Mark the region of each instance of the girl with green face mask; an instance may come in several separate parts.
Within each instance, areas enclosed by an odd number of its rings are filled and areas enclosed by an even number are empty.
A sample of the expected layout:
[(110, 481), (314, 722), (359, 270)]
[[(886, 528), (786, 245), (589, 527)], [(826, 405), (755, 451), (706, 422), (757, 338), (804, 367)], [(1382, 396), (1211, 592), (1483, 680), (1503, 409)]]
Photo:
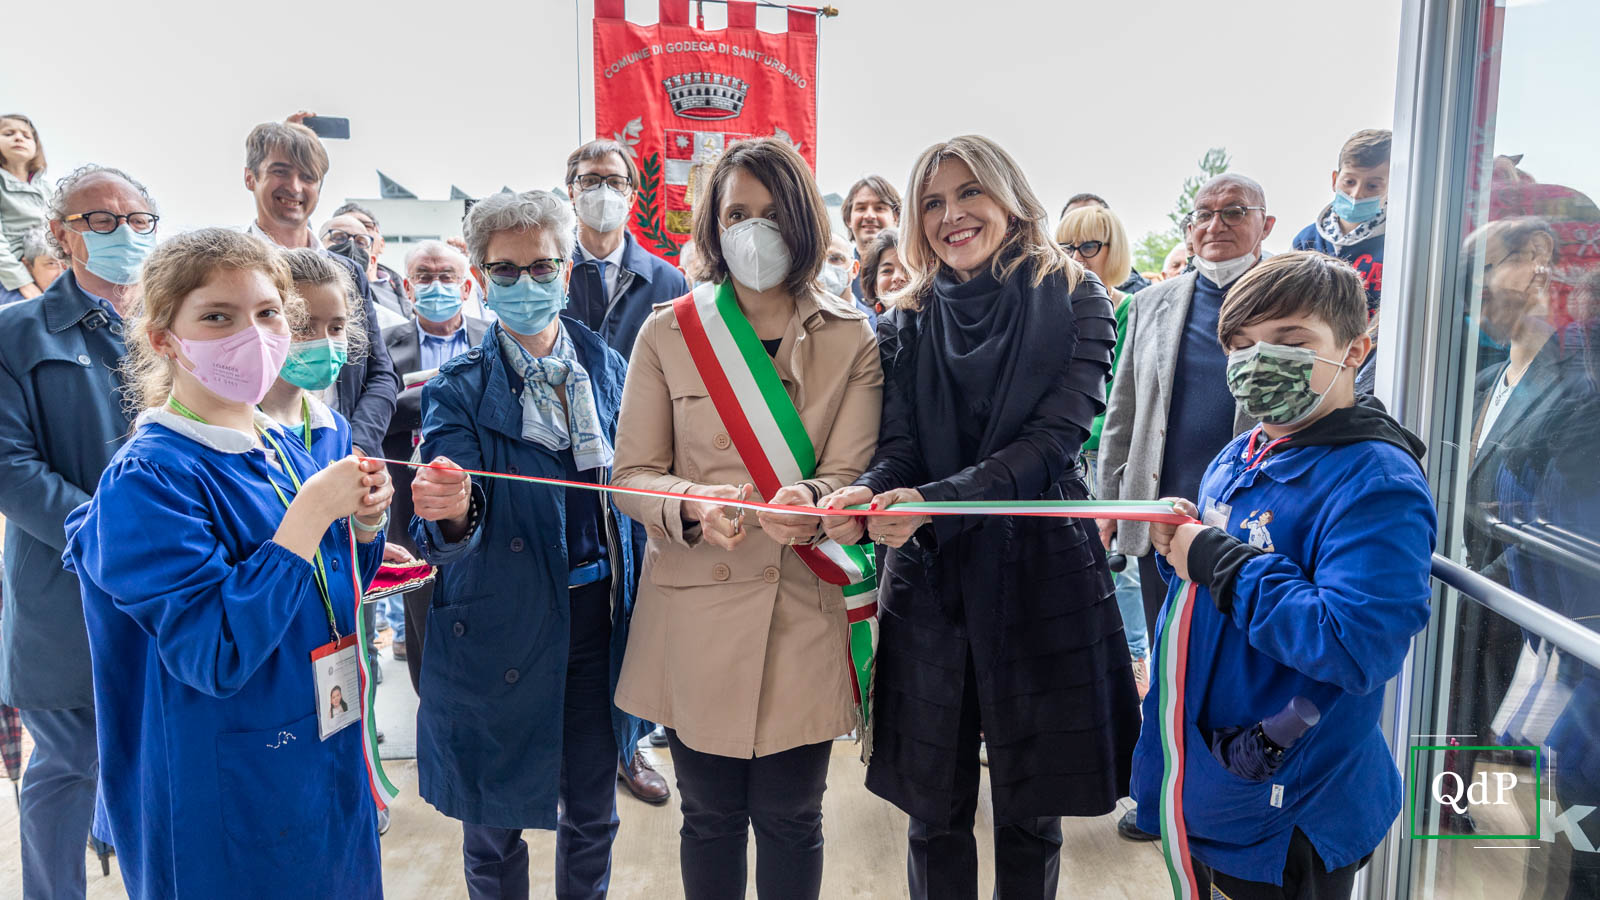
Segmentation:
[[(366, 334), (354, 289), (344, 268), (312, 248), (285, 251), (297, 292), (304, 303), (303, 313), (298, 319), (291, 317), (293, 340), (279, 377), (258, 406), (282, 426), (289, 438), (301, 443), (325, 465), (334, 458), (317, 452), (320, 445), (347, 446), (348, 424), (326, 404), (320, 395), (334, 384), (344, 366), (361, 354)], [(343, 442), (337, 439), (341, 431), (347, 437)]]

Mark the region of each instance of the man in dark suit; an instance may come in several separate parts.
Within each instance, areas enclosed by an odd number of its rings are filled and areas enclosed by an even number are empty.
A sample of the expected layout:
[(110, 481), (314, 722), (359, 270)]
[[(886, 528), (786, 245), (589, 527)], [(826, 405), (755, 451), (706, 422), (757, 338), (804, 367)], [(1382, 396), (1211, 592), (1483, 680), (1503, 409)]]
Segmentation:
[(627, 228), (639, 176), (637, 166), (622, 144), (609, 140), (595, 140), (573, 151), (567, 161), (566, 180), (580, 222), (570, 275), (568, 312), (593, 330), (626, 359), (630, 356), (637, 333), (654, 305), (686, 295), (690, 288), (678, 268), (638, 244)]
[[(424, 241), (411, 250), (406, 258), (403, 288), (417, 318), (383, 329), (383, 341), (395, 368), (404, 383), (382, 447), (387, 459), (410, 460), (421, 426), (420, 404), (422, 385), (440, 365), (482, 342), (490, 324), (483, 320), (466, 316), (461, 312), (463, 288), (467, 279), (467, 259), (458, 251), (441, 241)], [(413, 687), (418, 689), (427, 610), (431, 601), (431, 584), (404, 594), (403, 640), (396, 640), (395, 654), (406, 661)], [(392, 521), (409, 522), (413, 511), (410, 487), (415, 471), (407, 466), (390, 466), (395, 485)], [(417, 549), (404, 529), (391, 529), (389, 538), (415, 554)]]

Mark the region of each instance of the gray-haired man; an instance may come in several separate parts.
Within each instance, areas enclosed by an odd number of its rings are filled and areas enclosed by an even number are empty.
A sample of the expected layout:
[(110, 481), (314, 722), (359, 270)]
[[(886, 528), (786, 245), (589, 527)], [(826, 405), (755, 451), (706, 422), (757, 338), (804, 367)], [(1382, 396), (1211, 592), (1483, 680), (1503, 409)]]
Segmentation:
[(71, 509), (88, 500), (109, 460), (129, 433), (130, 423), (120, 402), (118, 367), (125, 353), (122, 317), (129, 311), (140, 264), (156, 242), (157, 210), (146, 189), (121, 170), (87, 165), (60, 181), (49, 210), (50, 239), (70, 267), (37, 299), (0, 308), (0, 514), (6, 519), (4, 587), (9, 602), (0, 621), (0, 700), (19, 709), (36, 746), (21, 784), (22, 894), (28, 898), (83, 897), (86, 888), (85, 849), (94, 812), (98, 766), (90, 651), (77, 579), (63, 568), (64, 522)]

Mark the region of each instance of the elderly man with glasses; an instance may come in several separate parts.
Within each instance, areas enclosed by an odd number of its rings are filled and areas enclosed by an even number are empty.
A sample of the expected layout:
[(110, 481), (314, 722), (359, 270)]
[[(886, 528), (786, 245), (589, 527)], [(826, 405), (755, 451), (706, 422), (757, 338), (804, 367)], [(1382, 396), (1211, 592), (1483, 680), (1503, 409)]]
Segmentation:
[[(405, 262), (406, 276), (399, 281), (416, 318), (389, 326), (383, 330), (383, 338), (403, 385), (384, 445), (387, 459), (409, 460), (420, 438), (422, 385), (446, 362), (480, 344), (490, 323), (467, 312), (463, 302), (468, 275), (468, 259), (459, 251), (442, 241), (432, 240), (419, 243), (408, 251)], [(413, 687), (420, 693), (421, 658), (433, 588), (429, 584), (403, 595), (403, 616), (397, 624), (391, 610), (389, 621), (395, 632), (394, 655), (406, 662)], [(410, 487), (415, 471), (408, 466), (394, 465), (389, 468), (395, 483), (393, 520), (408, 523), (413, 512)], [(391, 539), (415, 555), (418, 551), (408, 535), (397, 531)]]
[(568, 157), (566, 171), (567, 188), (578, 218), (577, 244), (572, 261), (570, 313), (601, 336), (614, 349), (628, 358), (641, 325), (655, 305), (688, 294), (688, 285), (678, 268), (642, 247), (628, 231), (639, 173), (627, 148), (612, 140), (595, 140), (581, 146)]
[[(1150, 500), (1168, 496), (1197, 497), (1206, 465), (1231, 439), (1256, 424), (1238, 409), (1225, 381), (1227, 356), (1217, 339), (1218, 313), (1227, 288), (1262, 259), (1262, 242), (1271, 232), (1276, 219), (1268, 213), (1263, 187), (1243, 175), (1223, 174), (1204, 183), (1195, 197), (1195, 210), (1184, 223), (1186, 241), (1194, 250), (1194, 271), (1164, 280), (1140, 292), (1129, 314), (1126, 337), (1101, 434), (1097, 494), (1101, 499)], [(1155, 568), (1146, 524), (1101, 520), (1100, 535), (1107, 547), (1138, 559), (1147, 622), (1156, 623), (1167, 586)], [(1156, 838), (1135, 828), (1131, 812), (1118, 824), (1119, 833), (1135, 841)]]
[(61, 566), (66, 516), (93, 493), (106, 465), (131, 429), (121, 401), (117, 371), (124, 355), (123, 316), (130, 311), (142, 263), (158, 240), (156, 207), (145, 188), (120, 170), (86, 165), (61, 181), (49, 207), (49, 240), (69, 268), (37, 299), (0, 308), (0, 513), (6, 520), (4, 582), (8, 601), (0, 628), (0, 701), (18, 708), (36, 746), (21, 783), (21, 892), (24, 897), (83, 897), (86, 889), (85, 850), (94, 811), (98, 766), (90, 652), (77, 579)]

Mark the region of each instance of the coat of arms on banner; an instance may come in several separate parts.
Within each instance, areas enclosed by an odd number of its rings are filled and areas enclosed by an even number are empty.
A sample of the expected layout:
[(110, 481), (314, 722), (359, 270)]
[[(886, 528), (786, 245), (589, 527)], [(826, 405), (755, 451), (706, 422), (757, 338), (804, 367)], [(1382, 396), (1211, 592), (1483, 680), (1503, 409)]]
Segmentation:
[(814, 14), (791, 15), (789, 33), (770, 33), (754, 28), (754, 3), (735, 2), (729, 6), (730, 27), (719, 32), (688, 26), (687, 3), (662, 0), (660, 25), (640, 26), (624, 20), (620, 3), (598, 2), (596, 8), (596, 129), (599, 136), (616, 140), (628, 149), (639, 169), (631, 229), (645, 247), (672, 258), (691, 232), (693, 208), (706, 193), (712, 171), (730, 144), (752, 137), (776, 137), (789, 143), (815, 167), (816, 108), (815, 103), (816, 32)]

